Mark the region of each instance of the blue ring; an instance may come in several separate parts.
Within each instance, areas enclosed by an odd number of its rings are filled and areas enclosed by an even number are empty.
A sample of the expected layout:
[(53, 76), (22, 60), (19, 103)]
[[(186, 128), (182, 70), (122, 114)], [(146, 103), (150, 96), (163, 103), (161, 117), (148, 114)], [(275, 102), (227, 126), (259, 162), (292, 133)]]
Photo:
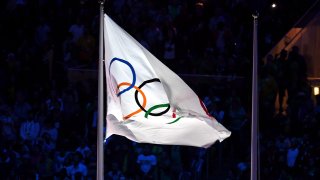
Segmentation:
[(118, 61), (123, 63), (129, 66), (130, 69), (132, 73), (133, 77), (133, 79), (131, 85), (118, 93), (117, 96), (119, 96), (134, 87), (136, 80), (136, 74), (133, 67), (128, 61), (118, 58), (117, 59), (116, 57), (112, 59), (109, 66), (109, 73), (110, 75), (110, 70), (111, 66), (114, 61)]

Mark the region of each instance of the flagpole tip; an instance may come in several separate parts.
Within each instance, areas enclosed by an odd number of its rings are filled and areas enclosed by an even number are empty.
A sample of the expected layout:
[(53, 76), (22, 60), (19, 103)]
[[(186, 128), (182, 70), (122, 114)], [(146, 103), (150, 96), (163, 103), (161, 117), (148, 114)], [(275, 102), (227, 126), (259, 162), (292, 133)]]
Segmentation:
[(255, 11), (252, 15), (253, 18), (256, 19), (259, 17), (259, 12), (257, 11)]

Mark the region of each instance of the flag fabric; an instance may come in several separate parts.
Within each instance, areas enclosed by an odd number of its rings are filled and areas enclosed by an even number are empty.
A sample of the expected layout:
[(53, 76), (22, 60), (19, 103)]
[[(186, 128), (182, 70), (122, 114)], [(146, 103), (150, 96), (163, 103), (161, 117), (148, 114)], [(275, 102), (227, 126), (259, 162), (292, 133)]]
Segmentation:
[(230, 136), (231, 132), (229, 131), (208, 114), (207, 110), (204, 104), (188, 85), (177, 75), (162, 63), (137, 41), (120, 27), (106, 15), (104, 17), (104, 44), (105, 62), (107, 85), (107, 120), (106, 139), (113, 134), (121, 135), (133, 141), (143, 143), (174, 145), (184, 145), (200, 147), (209, 147), (217, 140), (221, 141)]

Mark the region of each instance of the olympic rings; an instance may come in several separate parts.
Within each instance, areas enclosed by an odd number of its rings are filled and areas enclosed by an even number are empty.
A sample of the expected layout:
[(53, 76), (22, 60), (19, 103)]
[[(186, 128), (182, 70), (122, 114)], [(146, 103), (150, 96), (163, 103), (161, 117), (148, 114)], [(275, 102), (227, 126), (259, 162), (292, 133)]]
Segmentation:
[[(111, 66), (113, 62), (118, 61), (123, 63), (127, 65), (130, 69), (132, 73), (132, 83), (127, 82), (123, 82), (119, 84), (118, 85), (118, 89), (122, 86), (129, 86), (116, 94), (119, 96), (128, 91), (132, 89), (132, 88), (136, 89), (135, 94), (135, 100), (140, 109), (137, 110), (123, 117), (125, 120), (143, 111), (145, 112), (145, 118), (148, 118), (149, 115), (154, 116), (160, 116), (166, 113), (170, 110), (170, 105), (169, 103), (165, 104), (161, 104), (155, 105), (150, 108), (147, 110), (145, 109), (147, 102), (146, 96), (144, 92), (141, 90), (143, 86), (149, 83), (156, 82), (157, 82), (161, 83), (160, 79), (156, 78), (144, 81), (139, 87), (135, 86), (136, 80), (136, 74), (134, 68), (128, 61), (118, 58), (114, 57), (111, 61), (109, 65), (109, 75), (110, 73)], [(161, 108), (165, 108), (166, 106), (166, 109), (161, 112), (155, 113), (151, 113), (156, 109)], [(142, 94), (143, 101), (142, 106), (138, 98), (138, 93)], [(172, 124), (178, 121), (184, 117), (178, 117), (178, 118), (166, 124)], [(201, 105), (205, 111), (205, 109), (202, 103)]]

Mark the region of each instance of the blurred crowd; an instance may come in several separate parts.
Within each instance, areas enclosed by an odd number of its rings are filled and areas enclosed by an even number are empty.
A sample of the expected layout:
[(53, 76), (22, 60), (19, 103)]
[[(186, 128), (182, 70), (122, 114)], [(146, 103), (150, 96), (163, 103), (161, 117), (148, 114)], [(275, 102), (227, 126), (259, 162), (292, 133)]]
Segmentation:
[[(68, 68), (80, 68), (97, 69), (98, 51), (99, 14), (97, 1), (84, 0), (40, 0), (7, 0), (0, 2), (0, 29), (1, 37), (0, 52), (0, 179), (95, 179), (96, 173), (97, 83), (96, 80), (71, 81), (68, 77)], [(223, 77), (206, 81), (187, 81), (202, 99), (212, 116), (232, 131), (232, 136), (221, 143), (217, 143), (207, 149), (179, 146), (166, 146), (134, 143), (122, 137), (113, 136), (105, 142), (105, 179), (248, 179), (250, 170), (251, 70), (252, 36), (252, 7), (244, 0), (233, 1), (217, 0), (168, 0), (162, 1), (148, 0), (117, 0), (105, 2), (105, 10), (108, 15), (169, 67), (179, 74), (205, 74)], [(265, 62), (260, 61), (259, 67), (260, 171), (262, 179), (319, 179), (320, 149), (319, 136), (320, 100), (318, 96), (313, 96), (311, 88), (307, 81), (307, 64), (299, 52), (299, 47), (294, 47), (288, 51), (284, 50), (275, 57), (269, 55)], [(271, 26), (261, 30), (262, 52), (267, 52), (280, 35), (284, 35), (287, 30), (281, 22), (285, 21), (283, 16), (274, 17), (265, 15), (267, 18), (261, 20), (262, 24)], [(271, 28), (272, 24), (282, 27), (283, 32)], [(306, 1), (301, 8), (310, 6), (310, 1)]]

